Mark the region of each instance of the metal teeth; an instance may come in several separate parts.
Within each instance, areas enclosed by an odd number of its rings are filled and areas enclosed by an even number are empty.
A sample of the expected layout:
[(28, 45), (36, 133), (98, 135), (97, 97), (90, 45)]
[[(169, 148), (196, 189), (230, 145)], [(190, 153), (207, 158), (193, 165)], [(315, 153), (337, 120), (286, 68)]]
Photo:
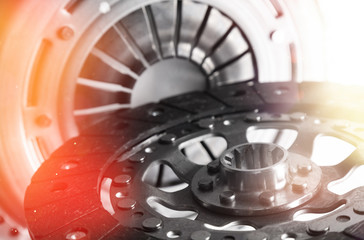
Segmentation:
[(247, 169), (254, 169), (254, 158), (253, 149), (249, 147), (249, 148), (244, 149), (244, 153), (246, 158), (246, 165)]
[(232, 162), (236, 163), (234, 165), (235, 168), (242, 169), (243, 164), (242, 163), (243, 160), (241, 155), (240, 150), (239, 152), (236, 148), (233, 152), (234, 156), (233, 160), (235, 160)]

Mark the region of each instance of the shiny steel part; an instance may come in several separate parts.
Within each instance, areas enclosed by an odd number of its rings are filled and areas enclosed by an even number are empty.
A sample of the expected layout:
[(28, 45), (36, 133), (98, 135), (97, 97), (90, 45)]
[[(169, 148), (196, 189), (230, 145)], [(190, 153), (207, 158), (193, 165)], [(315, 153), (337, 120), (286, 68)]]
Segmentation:
[[(268, 143), (243, 143), (245, 144), (235, 146), (225, 151), (218, 160), (213, 161), (220, 161), (220, 172), (215, 174), (208, 170), (208, 166), (202, 168), (196, 172), (191, 182), (191, 189), (195, 198), (204, 206), (212, 210), (223, 214), (227, 214), (247, 216), (253, 216), (276, 213), (296, 207), (311, 199), (319, 188), (321, 177), (321, 169), (307, 158), (297, 154), (289, 153), (284, 149), (276, 144)], [(209, 189), (205, 187), (201, 188), (201, 180), (210, 181)], [(310, 170), (303, 172), (302, 170), (298, 171), (299, 166), (309, 166)]]
[[(103, 31), (101, 36), (98, 31), (93, 37), (97, 42), (90, 46), (91, 50), (84, 63), (77, 79), (75, 104), (73, 111), (79, 128), (85, 128), (85, 122), (99, 121), (100, 114), (141, 105), (148, 102), (154, 102), (164, 98), (185, 92), (205, 89), (239, 81), (260, 80), (257, 60), (252, 43), (244, 29), (246, 23), (240, 23), (222, 9), (220, 5), (210, 1), (179, 1), (140, 1), (125, 15), (119, 14), (110, 21)], [(293, 71), (286, 79), (293, 79)], [(113, 8), (119, 8), (115, 3)], [(286, 65), (289, 71), (291, 65)], [(289, 50), (287, 45), (285, 51)]]
[[(363, 129), (363, 106), (356, 100), (361, 98), (363, 89), (313, 83), (296, 84), (292, 83), (279, 83), (251, 84), (241, 83), (203, 92), (194, 92), (166, 99), (156, 104), (149, 104), (124, 112), (119, 112), (67, 142), (51, 156), (35, 174), (27, 191), (25, 201), (25, 210), (31, 236), (35, 239), (58, 239), (77, 232), (91, 239), (168, 239), (172, 238), (191, 239), (307, 239), (312, 238), (325, 239), (363, 239), (363, 225), (362, 202), (364, 191), (362, 186), (340, 196), (328, 190), (328, 183), (343, 177), (356, 165), (363, 165), (363, 134), (356, 129)], [(191, 162), (181, 146), (192, 139), (204, 140), (206, 136), (220, 136), (226, 139), (228, 150), (221, 156), (231, 155), (232, 149), (245, 150), (257, 145), (247, 145), (246, 130), (252, 127), (264, 129), (272, 126), (282, 129), (288, 128), (297, 130), (298, 136), (292, 146), (285, 150), (275, 145), (263, 145), (270, 149), (278, 149), (278, 157), (270, 167), (249, 169), (224, 166), (213, 154), (215, 149), (209, 149), (212, 161), (206, 166)], [(228, 169), (242, 173), (268, 171), (273, 179), (282, 171), (289, 174), (281, 184), (273, 184), (268, 188), (236, 188), (237, 182), (250, 183), (243, 179), (234, 182), (217, 195), (220, 203), (232, 207), (223, 215), (196, 198), (214, 191), (219, 180), (215, 177)], [(330, 167), (317, 166), (308, 160), (311, 156), (314, 139), (319, 134), (338, 136), (353, 144), (357, 149), (342, 162)], [(232, 210), (235, 202), (242, 201), (239, 197), (245, 191), (258, 198), (246, 204), (251, 207), (258, 206), (266, 211), (259, 214), (241, 214), (237, 217)], [(273, 205), (282, 201), (277, 194), (287, 188), (289, 193), (299, 197), (309, 196), (310, 201), (300, 201), (296, 204), (289, 205), (294, 199), (282, 198), (289, 207), (275, 211)], [(294, 215), (301, 212), (328, 213), (319, 219), (293, 222)], [(157, 167), (162, 165), (154, 182), (149, 182), (148, 176)], [(345, 116), (348, 127), (337, 127), (342, 121), (341, 115)], [(73, 168), (61, 168), (70, 162), (79, 164)], [(207, 119), (212, 127), (208, 127), (200, 122)], [(177, 217), (171, 210), (185, 212)], [(167, 188), (171, 184), (179, 189), (174, 191)], [(173, 171), (180, 180), (170, 178)], [(195, 185), (195, 178), (204, 175)], [(230, 157), (240, 159), (239, 153)], [(166, 165), (172, 170), (168, 175)], [(284, 94), (276, 94), (284, 88)], [(323, 88), (328, 95), (323, 97)], [(197, 185), (199, 194), (194, 193)], [(274, 171), (276, 165), (280, 170)], [(320, 184), (316, 189), (318, 179)]]
[[(201, 90), (223, 84), (250, 79), (270, 81), (313, 79), (326, 79), (321, 75), (309, 74), (321, 68), (321, 60), (312, 44), (319, 45), (323, 43), (318, 34), (305, 33), (317, 27), (321, 33), (319, 12), (315, 0), (299, 1), (253, 0), (201, 0), (197, 1), (125, 0), (55, 0), (51, 1), (22, 1), (18, 3), (11, 1), (1, 1), (1, 9), (6, 9), (2, 15), (1, 32), (1, 66), (0, 107), (2, 111), (0, 128), (1, 146), (0, 158), (1, 196), (1, 204), (12, 217), (25, 224), (21, 210), (25, 188), (34, 172), (54, 150), (83, 129), (120, 109), (124, 109), (150, 101), (194, 90)], [(308, 36), (308, 41), (299, 41)]]

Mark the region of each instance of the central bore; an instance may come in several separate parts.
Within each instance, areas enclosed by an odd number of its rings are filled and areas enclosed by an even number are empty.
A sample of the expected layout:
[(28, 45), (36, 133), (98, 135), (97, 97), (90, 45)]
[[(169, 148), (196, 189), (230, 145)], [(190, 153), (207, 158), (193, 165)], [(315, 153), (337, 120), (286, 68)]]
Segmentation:
[(252, 192), (267, 190), (276, 190), (281, 189), (286, 185), (288, 173), (288, 154), (286, 150), (278, 145), (270, 143), (249, 143), (236, 146), (225, 151), (221, 156), (220, 161), (223, 165), (222, 172), (225, 177), (227, 184), (230, 189), (235, 191)]
[(277, 163), (282, 160), (285, 152), (282, 148), (276, 145), (271, 144), (257, 143), (247, 144), (239, 146), (234, 148), (230, 151), (225, 154), (224, 159), (225, 164), (236, 170), (244, 170), (257, 169), (269, 167)]

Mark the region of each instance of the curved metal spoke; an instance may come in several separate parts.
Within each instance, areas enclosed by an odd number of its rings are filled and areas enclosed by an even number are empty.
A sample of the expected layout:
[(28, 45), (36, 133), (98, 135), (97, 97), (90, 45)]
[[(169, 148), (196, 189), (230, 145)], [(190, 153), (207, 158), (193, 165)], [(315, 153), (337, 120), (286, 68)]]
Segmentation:
[(153, 12), (151, 6), (147, 6), (143, 8), (143, 10), (144, 16), (146, 20), (149, 32), (150, 35), (154, 45), (159, 59), (163, 59), (163, 55), (161, 43), (158, 32), (158, 29), (155, 21)]
[(135, 58), (139, 59), (143, 64), (145, 67), (149, 67), (150, 66), (142, 51), (133, 37), (125, 27), (122, 23), (123, 22), (118, 22), (117, 24), (113, 26), (114, 29), (120, 37), (125, 43), (133, 54)]
[(300, 154), (306, 157), (310, 158), (312, 154), (314, 145), (314, 141), (318, 133), (314, 132), (307, 132), (299, 131), (296, 139), (292, 146), (290, 147), (289, 151)]
[(175, 153), (171, 159), (167, 159), (170, 166), (177, 175), (179, 177), (184, 181), (188, 183), (190, 183), (196, 171), (198, 171), (201, 166), (194, 163), (188, 160), (184, 154), (180, 151), (175, 151)]
[(91, 53), (102, 61), (108, 65), (112, 68), (118, 71), (123, 74), (126, 74), (135, 79), (138, 79), (138, 75), (125, 65), (107, 54), (104, 52), (95, 47), (92, 51)]

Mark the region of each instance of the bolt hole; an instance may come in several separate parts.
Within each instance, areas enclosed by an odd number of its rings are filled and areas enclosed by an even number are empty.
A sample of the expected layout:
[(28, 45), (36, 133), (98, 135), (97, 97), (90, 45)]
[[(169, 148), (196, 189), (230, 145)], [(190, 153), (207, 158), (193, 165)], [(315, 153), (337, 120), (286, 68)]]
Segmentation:
[(347, 222), (351, 220), (351, 218), (349, 216), (345, 215), (341, 215), (339, 216), (335, 219), (339, 222)]
[(79, 229), (75, 229), (69, 232), (66, 236), (66, 240), (81, 240), (86, 239), (87, 235), (87, 230), (82, 228), (77, 228)]
[(79, 163), (77, 161), (73, 160), (67, 162), (63, 164), (62, 163), (61, 169), (64, 170), (68, 170), (78, 167)]
[(57, 182), (59, 183), (54, 183), (51, 189), (51, 192), (60, 192), (65, 190), (68, 186), (66, 183), (62, 182)]
[(181, 231), (175, 230), (167, 232), (166, 236), (171, 239), (175, 239), (180, 237), (182, 235)]

